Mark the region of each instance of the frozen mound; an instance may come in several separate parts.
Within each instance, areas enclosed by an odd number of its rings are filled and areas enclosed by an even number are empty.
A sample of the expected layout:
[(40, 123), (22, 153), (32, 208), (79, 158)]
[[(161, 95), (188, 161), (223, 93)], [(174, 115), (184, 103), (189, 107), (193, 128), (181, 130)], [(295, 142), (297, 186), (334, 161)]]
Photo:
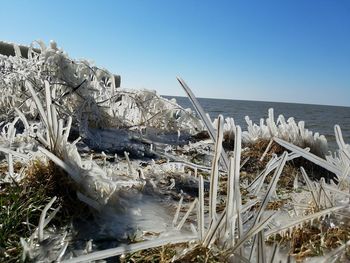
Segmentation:
[(149, 127), (155, 128), (166, 131), (186, 131), (193, 134), (202, 130), (203, 126), (199, 119), (195, 117), (191, 110), (192, 109), (185, 109), (176, 103), (175, 99), (169, 100), (158, 95), (155, 91), (119, 89), (117, 94), (111, 99), (111, 103), (108, 112), (110, 116), (113, 116), (115, 122), (118, 127), (124, 127), (138, 129), (145, 129)]
[[(303, 121), (296, 122), (293, 117), (288, 118), (287, 121), (283, 115), (279, 115), (275, 122), (273, 107), (268, 110), (268, 119), (261, 118), (259, 124), (254, 123), (247, 115), (245, 118), (247, 125), (247, 130), (242, 132), (242, 139), (244, 144), (248, 145), (252, 145), (262, 140), (270, 141), (274, 138), (282, 139), (302, 148), (310, 148), (310, 151), (323, 158), (329, 154), (327, 139), (324, 135), (321, 135), (317, 132), (314, 133), (305, 127), (305, 122)], [(233, 118), (226, 118), (224, 125), (224, 139), (233, 143), (235, 134), (234, 128), (235, 126), (235, 122)], [(218, 119), (214, 119), (213, 125), (216, 125)]]
[[(155, 92), (144, 90), (140, 91), (119, 89), (120, 77), (112, 74), (108, 71), (97, 67), (85, 60), (73, 60), (53, 42), (47, 48), (44, 42), (34, 42), (27, 48), (13, 44), (14, 56), (0, 55), (0, 87), (2, 94), (0, 101), (0, 113), (3, 117), (14, 114), (14, 109), (18, 108), (29, 120), (34, 119), (38, 113), (24, 82), (29, 80), (41, 101), (46, 97), (43, 90), (45, 79), (53, 88), (53, 101), (60, 115), (73, 117), (73, 127), (78, 127), (78, 123), (93, 128), (142, 128), (151, 127), (163, 131), (184, 131), (192, 134), (203, 129), (202, 124), (189, 109), (184, 109), (173, 100), (168, 100), (159, 96)], [(0, 54), (2, 48), (6, 43), (0, 43)], [(39, 48), (34, 48), (35, 43), (39, 44)], [(8, 50), (11, 44), (6, 44)]]
[(253, 143), (260, 139), (270, 139), (276, 137), (287, 141), (302, 148), (309, 147), (311, 152), (315, 153), (320, 156), (325, 156), (328, 152), (328, 147), (326, 137), (317, 133), (317, 132), (313, 134), (313, 132), (305, 128), (305, 124), (304, 121), (295, 122), (294, 118), (290, 118), (286, 121), (283, 115), (279, 115), (276, 122), (275, 122), (273, 109), (271, 108), (268, 113), (269, 117), (265, 120), (266, 124), (264, 123), (264, 119), (259, 120), (261, 125), (253, 124), (249, 117), (246, 117), (246, 121), (248, 125), (248, 130), (243, 133), (243, 140), (246, 142)]
[(98, 68), (85, 61), (79, 61), (70, 59), (65, 52), (57, 48), (56, 42), (52, 42), (48, 48), (43, 42), (37, 42), (41, 45), (39, 49), (34, 49), (32, 44), (28, 49), (28, 54), (23, 57), (18, 46), (14, 45), (16, 52), (16, 56), (8, 56), (0, 55), (0, 86), (2, 90), (1, 103), (2, 114), (9, 114), (6, 109), (12, 110), (17, 107), (20, 110), (30, 119), (35, 118), (38, 113), (28, 90), (25, 85), (25, 81), (29, 81), (38, 94), (39, 98), (43, 101), (45, 97), (43, 86), (44, 80), (48, 81), (54, 90), (53, 102), (58, 106), (59, 113), (68, 116), (72, 116), (79, 122), (83, 113), (93, 123), (99, 124), (104, 121), (104, 112), (102, 107), (106, 106), (110, 97), (115, 93), (119, 80), (119, 76), (115, 76), (103, 69)]

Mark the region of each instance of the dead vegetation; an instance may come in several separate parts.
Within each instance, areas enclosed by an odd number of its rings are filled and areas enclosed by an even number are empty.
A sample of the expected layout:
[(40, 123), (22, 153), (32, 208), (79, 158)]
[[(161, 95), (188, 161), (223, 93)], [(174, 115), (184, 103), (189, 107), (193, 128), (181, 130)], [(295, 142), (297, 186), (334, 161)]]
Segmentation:
[[(90, 209), (84, 204), (77, 199), (76, 194), (75, 187), (64, 172), (51, 161), (47, 162), (38, 159), (34, 159), (24, 166), (24, 178), (21, 182), (14, 184), (0, 184), (0, 220), (1, 224), (0, 231), (0, 262), (19, 262), (22, 256), (22, 246), (20, 242), (20, 238), (29, 238), (32, 234), (39, 222), (42, 211), (52, 197), (57, 196), (56, 205), (60, 206), (61, 208), (51, 222), (52, 226), (58, 229), (66, 226), (76, 217), (85, 216), (89, 216)], [(17, 172), (23, 167), (23, 164), (15, 163), (14, 167)], [(3, 171), (9, 170), (7, 166), (2, 165)]]
[[(47, 203), (51, 199), (50, 192), (53, 184), (52, 181), (45, 179), (46, 183), (44, 188), (37, 179), (48, 176), (51, 177), (52, 173), (45, 164), (36, 161), (33, 165), (29, 165), (27, 169), (28, 175), (25, 180), (17, 184), (6, 185), (2, 184), (0, 186), (0, 220), (1, 224), (0, 231), (0, 262), (18, 262), (22, 255), (22, 247), (20, 243), (20, 238), (22, 237), (26, 238), (32, 234), (38, 223), (41, 215), (41, 212)], [(59, 213), (54, 223), (58, 226), (67, 225), (67, 217)], [(35, 176), (39, 176), (36, 180)]]
[(65, 218), (65, 222), (70, 219), (75, 218), (73, 217), (83, 215), (88, 216), (89, 212), (89, 208), (85, 204), (78, 200), (76, 195), (77, 187), (74, 183), (61, 168), (51, 161), (44, 161), (36, 159), (37, 160), (32, 160), (24, 171), (25, 176), (21, 186), (24, 189), (30, 188), (35, 189), (44, 188), (44, 195), (50, 198), (56, 196), (61, 207), (60, 211), (61, 219)]
[[(149, 262), (155, 263), (157, 262), (164, 263), (177, 262), (175, 263), (186, 262), (213, 263), (226, 262), (227, 260), (221, 255), (214, 255), (212, 250), (201, 246), (196, 246), (190, 249), (189, 245), (186, 242), (181, 244), (173, 245), (167, 245), (160, 247), (144, 250), (139, 251), (131, 254), (127, 254), (120, 257), (119, 260), (122, 262), (134, 263)], [(189, 253), (182, 253), (188, 250), (189, 250)], [(183, 256), (178, 257), (179, 254), (183, 254)]]
[[(342, 138), (340, 128), (334, 127), (340, 150), (338, 155), (324, 160), (302, 148), (309, 147), (313, 153), (325, 153), (326, 139), (305, 129), (303, 122), (296, 123), (293, 119), (286, 121), (281, 115), (275, 123), (272, 109), (269, 110), (269, 118), (255, 126), (247, 117), (248, 131), (242, 131), (231, 118), (224, 123), (222, 115), (212, 123), (184, 81), (178, 79), (189, 96), (201, 119), (182, 109), (175, 102), (164, 100), (152, 92), (133, 92), (123, 91), (117, 96), (108, 97), (116, 90), (114, 80), (108, 72), (95, 71), (84, 64), (81, 69), (71, 66), (67, 68), (72, 79), (68, 91), (61, 82), (58, 89), (46, 79), (20, 81), (28, 96), (24, 103), (31, 102), (20, 109), (28, 109), (28, 116), (40, 116), (41, 126), (30, 125), (21, 111), (16, 109), (25, 127), (25, 132), (17, 138), (15, 124), (18, 119), (3, 129), (1, 135), (6, 147), (0, 149), (8, 157), (8, 165), (0, 166), (0, 171), (12, 178), (12, 182), (0, 184), (0, 243), (0, 260), (7, 262), (18, 261), (23, 247), (25, 257), (45, 242), (50, 243), (50, 237), (44, 238), (44, 231), (46, 215), (53, 203), (62, 209), (52, 211), (54, 229), (64, 226), (75, 216), (87, 218), (90, 206), (98, 213), (106, 208), (114, 213), (108, 202), (121, 198), (120, 203), (110, 203), (129, 216), (125, 220), (132, 220), (141, 214), (142, 207), (128, 212), (128, 202), (136, 191), (141, 196), (147, 188), (168, 201), (178, 201), (170, 232), (153, 234), (155, 238), (141, 242), (146, 234), (124, 246), (93, 252), (92, 241), (87, 241), (86, 248), (80, 255), (64, 253), (73, 240), (63, 239), (56, 248), (59, 252), (51, 258), (56, 261), (73, 257), (72, 262), (84, 262), (119, 256), (121, 262), (226, 262), (237, 256), (246, 261), (256, 257), (258, 262), (266, 260), (265, 238), (269, 236), (269, 242), (290, 248), (288, 254), (300, 261), (310, 257), (323, 255), (338, 248), (346, 256), (350, 230), (346, 220), (331, 221), (344, 206), (336, 203), (349, 197), (348, 191), (338, 188), (331, 179), (342, 176), (348, 177), (350, 153)], [(171, 129), (180, 137), (180, 127), (185, 126), (187, 131), (197, 131), (199, 127), (206, 126), (207, 131), (192, 137), (198, 143), (195, 147), (179, 145), (171, 149), (152, 150), (160, 159), (146, 161), (147, 165), (133, 166), (125, 152), (125, 158), (128, 168), (123, 170), (108, 164), (107, 155), (102, 151), (97, 165), (92, 155), (90, 160), (83, 160), (75, 142), (68, 142), (73, 116), (77, 121), (80, 130), (96, 144), (107, 146), (117, 140), (107, 132), (91, 136), (89, 128), (108, 126), (117, 119), (119, 127), (138, 129), (141, 137), (145, 125), (151, 128)], [(35, 147), (16, 152), (9, 147), (17, 139), (22, 142), (36, 137)], [(66, 75), (56, 69), (65, 68), (67, 60), (61, 65), (54, 59), (52, 65), (44, 63), (45, 77), (49, 72), (47, 67), (53, 66), (55, 79)], [(303, 193), (306, 201), (299, 210), (291, 202), (292, 194)], [(65, 55), (53, 46), (45, 51), (49, 57), (53, 51), (60, 59)], [(287, 221), (278, 222), (280, 211), (292, 214)], [(16, 181), (12, 176), (23, 172), (23, 179)], [(21, 164), (13, 163), (14, 156), (24, 159)], [(10, 90), (11, 96), (21, 94), (20, 89)], [(33, 152), (38, 153), (44, 161), (31, 157)], [(62, 110), (63, 102), (71, 107), (68, 112)], [(214, 142), (201, 144), (201, 140), (209, 138)], [(172, 168), (168, 157), (175, 154)], [(18, 58), (10, 61), (22, 64), (22, 59)], [(88, 86), (82, 86), (87, 80), (81, 80), (89, 76)], [(67, 101), (70, 96), (74, 97), (74, 104)], [(72, 83), (81, 83), (72, 90)], [(102, 92), (91, 95), (91, 90)], [(17, 85), (18, 77), (11, 79)], [(101, 95), (107, 100), (98, 101)], [(60, 96), (60, 100), (54, 100), (56, 95)], [(37, 228), (41, 234), (34, 235)], [(228, 155), (224, 150), (233, 151)], [(119, 161), (116, 155), (113, 162)]]
[[(304, 262), (305, 258), (312, 257), (322, 256), (344, 244), (350, 240), (350, 226), (341, 224), (331, 227), (324, 221), (314, 221), (316, 222), (304, 224), (302, 228), (293, 229), (291, 232), (288, 232), (284, 235), (277, 235), (273, 238), (271, 238), (266, 242), (269, 244), (277, 243), (288, 248), (289, 250), (289, 254), (295, 258), (297, 262)], [(349, 256), (347, 260), (350, 260)]]

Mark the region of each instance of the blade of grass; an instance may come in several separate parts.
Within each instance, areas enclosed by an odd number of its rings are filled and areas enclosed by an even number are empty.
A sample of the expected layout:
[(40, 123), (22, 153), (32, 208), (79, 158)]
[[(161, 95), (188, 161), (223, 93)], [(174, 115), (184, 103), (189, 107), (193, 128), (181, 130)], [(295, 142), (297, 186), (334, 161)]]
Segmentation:
[(209, 228), (206, 236), (203, 243), (203, 246), (207, 247), (215, 241), (214, 237), (217, 236), (220, 228), (224, 222), (224, 218), (226, 217), (226, 207), (223, 212), (221, 214), (218, 220), (214, 221), (213, 219)]
[(267, 146), (264, 152), (259, 161), (262, 162), (267, 154), (271, 147), (273, 142), (273, 138), (271, 138), (268, 145)]
[(57, 197), (55, 197), (57, 196), (53, 197), (47, 205), (46, 205), (41, 214), (40, 217), (38, 228), (38, 236), (39, 242), (42, 242), (44, 240), (44, 236), (43, 232), (44, 228), (44, 224), (46, 216), (47, 211), (51, 208), (52, 204), (56, 201)]
[(45, 149), (39, 146), (38, 145), (38, 150), (42, 152), (43, 153), (56, 164), (63, 169), (71, 176), (73, 180), (79, 184), (80, 183), (82, 179), (78, 173), (71, 167), (67, 164), (52, 153)]
[(335, 125), (334, 127), (336, 140), (339, 147), (343, 152), (347, 159), (350, 165), (350, 154), (346, 147), (346, 145), (343, 138), (340, 126), (339, 125)]
[(115, 248), (108, 249), (91, 253), (86, 255), (79, 256), (68, 260), (62, 261), (62, 263), (76, 263), (94, 261), (100, 260), (104, 259), (123, 254), (136, 252), (136, 251), (148, 249), (163, 246), (169, 244), (175, 244), (188, 242), (192, 241), (197, 240), (197, 236), (193, 235), (180, 235), (182, 236), (169, 237), (159, 238), (154, 240), (146, 241), (129, 245), (125, 245)]
[(209, 216), (210, 220), (216, 220), (216, 211), (217, 199), (218, 181), (218, 177), (219, 173), (218, 168), (218, 164), (222, 148), (223, 132), (223, 118), (221, 114), (218, 118), (217, 127), (217, 136), (215, 142), (214, 157), (213, 157), (211, 174), (210, 183), (209, 204)]
[[(256, 214), (251, 227), (252, 229), (260, 220), (261, 216), (265, 210), (268, 203), (269, 202), (272, 195), (275, 191), (276, 186), (279, 178), (285, 165), (287, 159), (288, 153), (285, 151), (282, 156), (280, 160), (277, 168), (275, 171), (273, 178), (272, 178), (267, 191), (265, 195), (257, 213)], [(254, 235), (250, 254), (249, 259), (251, 259), (253, 255), (254, 247), (256, 243), (257, 239)]]
[[(236, 210), (237, 217), (238, 231), (238, 238), (240, 238), (243, 234), (243, 226), (241, 214), (242, 206), (241, 196), (240, 189), (240, 170), (241, 148), (241, 130), (240, 126), (236, 126), (235, 138), (234, 155), (234, 185), (235, 189), (234, 194), (235, 192)], [(239, 254), (243, 255), (243, 252)]]
[(28, 122), (24, 114), (17, 108), (15, 108), (15, 110), (17, 114), (21, 120), (24, 126), (25, 130), (27, 130), (27, 132), (30, 132), (30, 127)]
[[(200, 104), (191, 90), (184, 81), (184, 80), (178, 77), (177, 78), (177, 79), (185, 91), (190, 100), (193, 105), (199, 116), (202, 120), (205, 125), (212, 140), (215, 142), (216, 134), (211, 121), (208, 118), (205, 112)], [(225, 167), (227, 171), (229, 167), (229, 163), (228, 158), (225, 152), (223, 151), (220, 153)]]
[(277, 253), (278, 245), (279, 244), (275, 243), (273, 249), (273, 250), (270, 261), (269, 263), (274, 263), (275, 262), (275, 258)]
[(318, 209), (320, 209), (320, 205), (316, 198), (317, 194), (312, 184), (310, 179), (307, 174), (304, 168), (302, 167), (300, 167), (301, 172), (304, 179), (309, 190), (312, 195), (312, 197), (314, 201), (314, 202)]
[(278, 138), (274, 138), (275, 141), (282, 146), (289, 150), (299, 154), (306, 159), (322, 167), (338, 176), (341, 176), (342, 172), (339, 168), (331, 164), (325, 160), (309, 152), (308, 152), (301, 148)]
[(266, 263), (266, 251), (265, 242), (264, 233), (265, 232), (261, 231), (257, 234), (258, 238), (258, 253), (257, 257), (258, 259), (258, 263)]
[(235, 190), (234, 185), (234, 158), (230, 157), (229, 160), (228, 180), (227, 185), (227, 195), (226, 208), (227, 214), (226, 212), (225, 227), (225, 232), (227, 233), (224, 235), (228, 237), (228, 242), (233, 244), (234, 240), (233, 234), (234, 235), (235, 222), (231, 221), (234, 219), (235, 201), (234, 197), (235, 198), (234, 194)]
[(183, 196), (181, 196), (179, 203), (177, 207), (176, 212), (174, 216), (174, 218), (172, 222), (173, 227), (175, 227), (176, 224), (178, 219), (179, 215), (182, 205), (183, 200)]
[(40, 115), (42, 120), (47, 128), (49, 128), (48, 124), (48, 120), (44, 110), (43, 106), (32, 85), (28, 80), (27, 82), (26, 80), (25, 85), (28, 89), (29, 90), (36, 105), (39, 113)]
[(293, 222), (284, 223), (283, 226), (278, 227), (267, 231), (265, 234), (266, 237), (277, 234), (289, 229), (303, 224), (312, 220), (320, 218), (330, 214), (338, 210), (345, 208), (347, 206), (336, 206), (338, 207), (334, 207), (323, 210), (313, 214), (302, 217), (296, 218), (298, 219), (291, 221)]
[[(52, 139), (54, 136), (54, 131), (50, 129), (53, 127), (53, 122), (51, 108), (51, 98), (50, 85), (48, 81), (44, 81), (45, 93), (46, 107), (47, 115), (47, 121), (48, 125), (47, 127), (48, 129), (47, 140), (50, 141), (51, 148), (52, 148), (54, 143), (52, 140)], [(33, 97), (33, 94), (32, 95)], [(37, 106), (38, 108), (38, 105)]]
[(185, 222), (194, 208), (198, 202), (198, 201), (197, 197), (192, 203), (186, 213), (182, 219), (179, 223), (176, 229), (179, 230), (181, 230)]
[(204, 208), (205, 210), (204, 203), (204, 183), (203, 176), (201, 175), (199, 175), (199, 194), (198, 213), (198, 226), (199, 238), (202, 242), (203, 241), (205, 234), (205, 229)]
[(0, 147), (0, 152), (7, 153), (5, 154), (10, 154), (18, 158), (20, 158), (26, 160), (30, 159), (30, 156), (20, 153), (16, 151), (11, 150), (7, 148)]
[(286, 162), (288, 154), (287, 152), (284, 152), (282, 156), (278, 166), (270, 183), (268, 187), (268, 189), (265, 195), (257, 213), (253, 221), (253, 225), (252, 227), (253, 229), (254, 225), (258, 223), (262, 214), (265, 210), (267, 205), (270, 200), (271, 197), (274, 192), (279, 178), (282, 172)]
[(279, 214), (278, 212), (272, 214), (257, 224), (253, 225), (253, 227), (241, 238), (240, 238), (232, 249), (232, 252), (234, 252), (238, 249), (248, 240), (254, 236), (260, 231), (264, 231), (263, 230), (268, 223), (275, 217)]

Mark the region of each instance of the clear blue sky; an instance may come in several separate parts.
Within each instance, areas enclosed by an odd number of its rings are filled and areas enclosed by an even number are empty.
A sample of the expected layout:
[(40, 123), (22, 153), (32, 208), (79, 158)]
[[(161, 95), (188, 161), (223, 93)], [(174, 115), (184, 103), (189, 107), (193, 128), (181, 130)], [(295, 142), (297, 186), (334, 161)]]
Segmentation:
[(198, 97), (208, 97), (237, 99), (294, 102), (350, 106), (350, 0), (311, 0), (207, 1), (201, 0), (149, 1), (61, 1), (2, 1), (0, 3), (0, 39), (28, 45), (32, 40), (41, 39), (47, 42), (53, 38), (72, 58), (84, 58), (93, 60), (96, 64), (122, 76), (122, 86), (128, 88), (145, 88), (157, 90), (160, 94), (175, 95), (185, 95), (174, 77), (182, 76)]

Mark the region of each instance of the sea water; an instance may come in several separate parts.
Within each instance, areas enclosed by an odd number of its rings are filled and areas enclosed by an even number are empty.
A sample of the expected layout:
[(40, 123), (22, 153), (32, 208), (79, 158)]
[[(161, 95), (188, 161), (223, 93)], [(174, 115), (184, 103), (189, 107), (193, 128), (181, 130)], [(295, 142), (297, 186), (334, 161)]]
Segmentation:
[[(267, 118), (269, 108), (274, 108), (275, 122), (281, 113), (286, 119), (293, 116), (296, 122), (303, 120), (306, 128), (314, 132), (318, 132), (326, 137), (331, 151), (337, 149), (334, 132), (334, 125), (336, 124), (340, 125), (345, 142), (346, 143), (350, 144), (350, 107), (318, 105), (290, 103), (255, 101), (234, 100), (220, 99), (198, 98), (199, 102), (212, 119), (216, 118), (220, 113), (225, 117), (223, 118), (230, 117), (234, 118), (236, 124), (240, 125), (243, 130), (247, 130), (247, 124), (244, 119), (245, 116), (249, 116), (252, 121), (259, 124), (260, 118)], [(174, 97), (180, 105), (186, 108), (192, 108), (191, 103), (187, 97)], [(165, 97), (170, 98), (170, 96)]]

